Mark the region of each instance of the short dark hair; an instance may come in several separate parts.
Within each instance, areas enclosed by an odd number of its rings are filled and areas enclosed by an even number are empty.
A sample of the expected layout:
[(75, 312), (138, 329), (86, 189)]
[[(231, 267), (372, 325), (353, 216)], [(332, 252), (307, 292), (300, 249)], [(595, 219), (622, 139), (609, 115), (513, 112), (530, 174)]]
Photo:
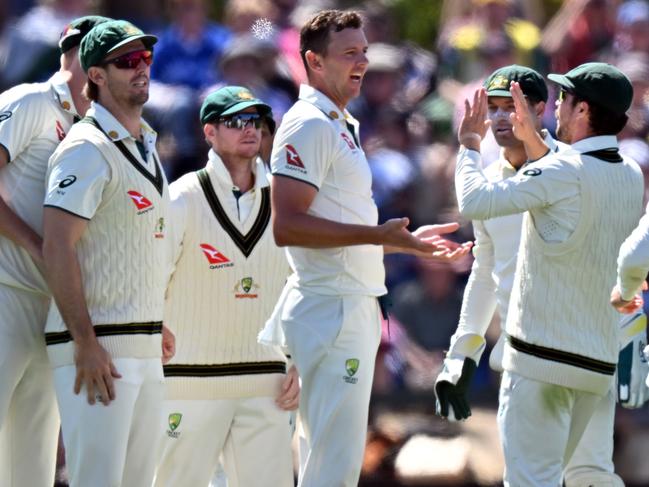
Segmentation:
[(352, 28), (357, 29), (362, 27), (363, 21), (360, 13), (356, 11), (325, 10), (318, 13), (303, 26), (300, 33), (300, 53), (307, 75), (309, 71), (305, 54), (309, 50), (321, 55), (326, 55), (331, 31), (339, 32), (347, 28)]
[(628, 120), (628, 116), (624, 113), (620, 114), (598, 104), (573, 94), (572, 101), (573, 108), (578, 102), (582, 101), (588, 104), (589, 108), (589, 125), (594, 136), (609, 135), (616, 135), (622, 131)]
[(92, 80), (88, 79), (83, 89), (83, 93), (84, 97), (90, 101), (97, 101), (99, 96), (99, 87)]

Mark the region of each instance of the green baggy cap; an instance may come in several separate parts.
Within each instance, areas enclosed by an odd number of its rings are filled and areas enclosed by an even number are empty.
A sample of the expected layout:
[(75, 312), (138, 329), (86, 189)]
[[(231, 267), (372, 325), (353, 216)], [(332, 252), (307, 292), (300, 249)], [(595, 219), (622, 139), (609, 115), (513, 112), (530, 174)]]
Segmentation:
[(147, 49), (151, 49), (157, 41), (157, 37), (152, 35), (146, 34), (128, 21), (120, 20), (112, 20), (112, 21), (101, 23), (92, 28), (85, 37), (81, 40), (79, 55), (82, 68), (87, 72), (90, 66), (99, 66), (110, 53), (130, 42), (141, 40)]
[(242, 111), (249, 107), (256, 106), (260, 115), (265, 116), (271, 113), (271, 107), (253, 95), (247, 88), (238, 86), (227, 86), (209, 94), (205, 99), (200, 110), (200, 119), (202, 124), (214, 122), (222, 117), (234, 114)]
[(60, 36), (59, 43), (60, 52), (64, 53), (79, 45), (83, 37), (95, 26), (101, 23), (107, 22), (113, 20), (109, 18), (101, 16), (85, 16), (73, 20), (65, 27)]
[(568, 92), (608, 109), (617, 114), (624, 114), (630, 106), (633, 98), (633, 87), (627, 76), (614, 66), (606, 63), (596, 62), (581, 64), (564, 75), (558, 74), (549, 74), (548, 78), (562, 87)]
[(536, 71), (528, 67), (517, 65), (510, 65), (498, 69), (494, 72), (485, 80), (484, 85), (488, 96), (494, 96), (511, 97), (510, 88), (512, 80), (518, 82), (525, 96), (531, 97), (546, 102), (548, 98), (548, 89), (542, 76)]

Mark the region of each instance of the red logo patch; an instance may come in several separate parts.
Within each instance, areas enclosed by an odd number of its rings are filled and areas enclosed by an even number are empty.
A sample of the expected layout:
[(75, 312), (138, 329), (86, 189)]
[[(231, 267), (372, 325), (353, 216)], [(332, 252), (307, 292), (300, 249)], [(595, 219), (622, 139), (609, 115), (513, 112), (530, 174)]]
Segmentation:
[(300, 168), (304, 169), (305, 167), (301, 160), (299, 155), (295, 148), (292, 145), (288, 144), (286, 146), (286, 154), (287, 164)]
[(63, 141), (66, 135), (66, 134), (59, 120), (56, 121), (56, 126), (55, 126), (58, 139), (60, 140), (58, 141)]
[(355, 149), (356, 147), (354, 143), (347, 134), (343, 133), (340, 134), (344, 141), (346, 142), (350, 149)]
[(142, 210), (147, 208), (152, 207), (152, 203), (145, 197), (136, 191), (131, 190), (126, 193), (132, 200), (136, 206), (138, 210)]
[(219, 251), (209, 244), (204, 243), (199, 245), (207, 259), (210, 264), (225, 264), (231, 261)]

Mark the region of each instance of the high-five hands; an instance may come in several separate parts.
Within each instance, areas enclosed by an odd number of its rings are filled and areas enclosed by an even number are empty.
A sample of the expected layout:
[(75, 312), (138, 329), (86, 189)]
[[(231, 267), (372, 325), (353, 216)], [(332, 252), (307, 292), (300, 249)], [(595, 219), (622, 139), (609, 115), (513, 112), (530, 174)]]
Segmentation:
[(481, 141), (485, 136), (491, 122), (487, 118), (487, 94), (485, 89), (483, 88), (475, 91), (472, 104), (465, 98), (465, 111), (458, 130), (458, 139), (459, 143), (469, 149), (475, 150), (479, 151)]

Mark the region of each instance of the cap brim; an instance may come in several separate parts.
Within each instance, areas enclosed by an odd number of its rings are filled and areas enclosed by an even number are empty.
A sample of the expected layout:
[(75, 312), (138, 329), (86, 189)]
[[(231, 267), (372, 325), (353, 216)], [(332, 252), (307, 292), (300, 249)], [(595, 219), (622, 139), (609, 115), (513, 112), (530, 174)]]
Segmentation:
[(111, 53), (123, 46), (134, 41), (141, 40), (146, 48), (149, 49), (159, 40), (156, 36), (147, 34), (142, 34), (140, 35), (136, 35), (125, 39), (111, 48), (111, 49), (107, 51), (107, 55)]
[(548, 79), (555, 83), (568, 89), (573, 90), (576, 88), (573, 82), (568, 79), (565, 75), (555, 74), (549, 74)]
[(269, 105), (256, 101), (251, 100), (238, 103), (228, 109), (220, 114), (221, 117), (231, 115), (237, 113), (250, 107), (258, 107), (259, 114), (263, 116), (271, 112), (271, 108)]
[(487, 91), (487, 95), (488, 97), (492, 96), (501, 97), (512, 97), (511, 93), (509, 90), (501, 89), (497, 89), (499, 90), (495, 90)]

